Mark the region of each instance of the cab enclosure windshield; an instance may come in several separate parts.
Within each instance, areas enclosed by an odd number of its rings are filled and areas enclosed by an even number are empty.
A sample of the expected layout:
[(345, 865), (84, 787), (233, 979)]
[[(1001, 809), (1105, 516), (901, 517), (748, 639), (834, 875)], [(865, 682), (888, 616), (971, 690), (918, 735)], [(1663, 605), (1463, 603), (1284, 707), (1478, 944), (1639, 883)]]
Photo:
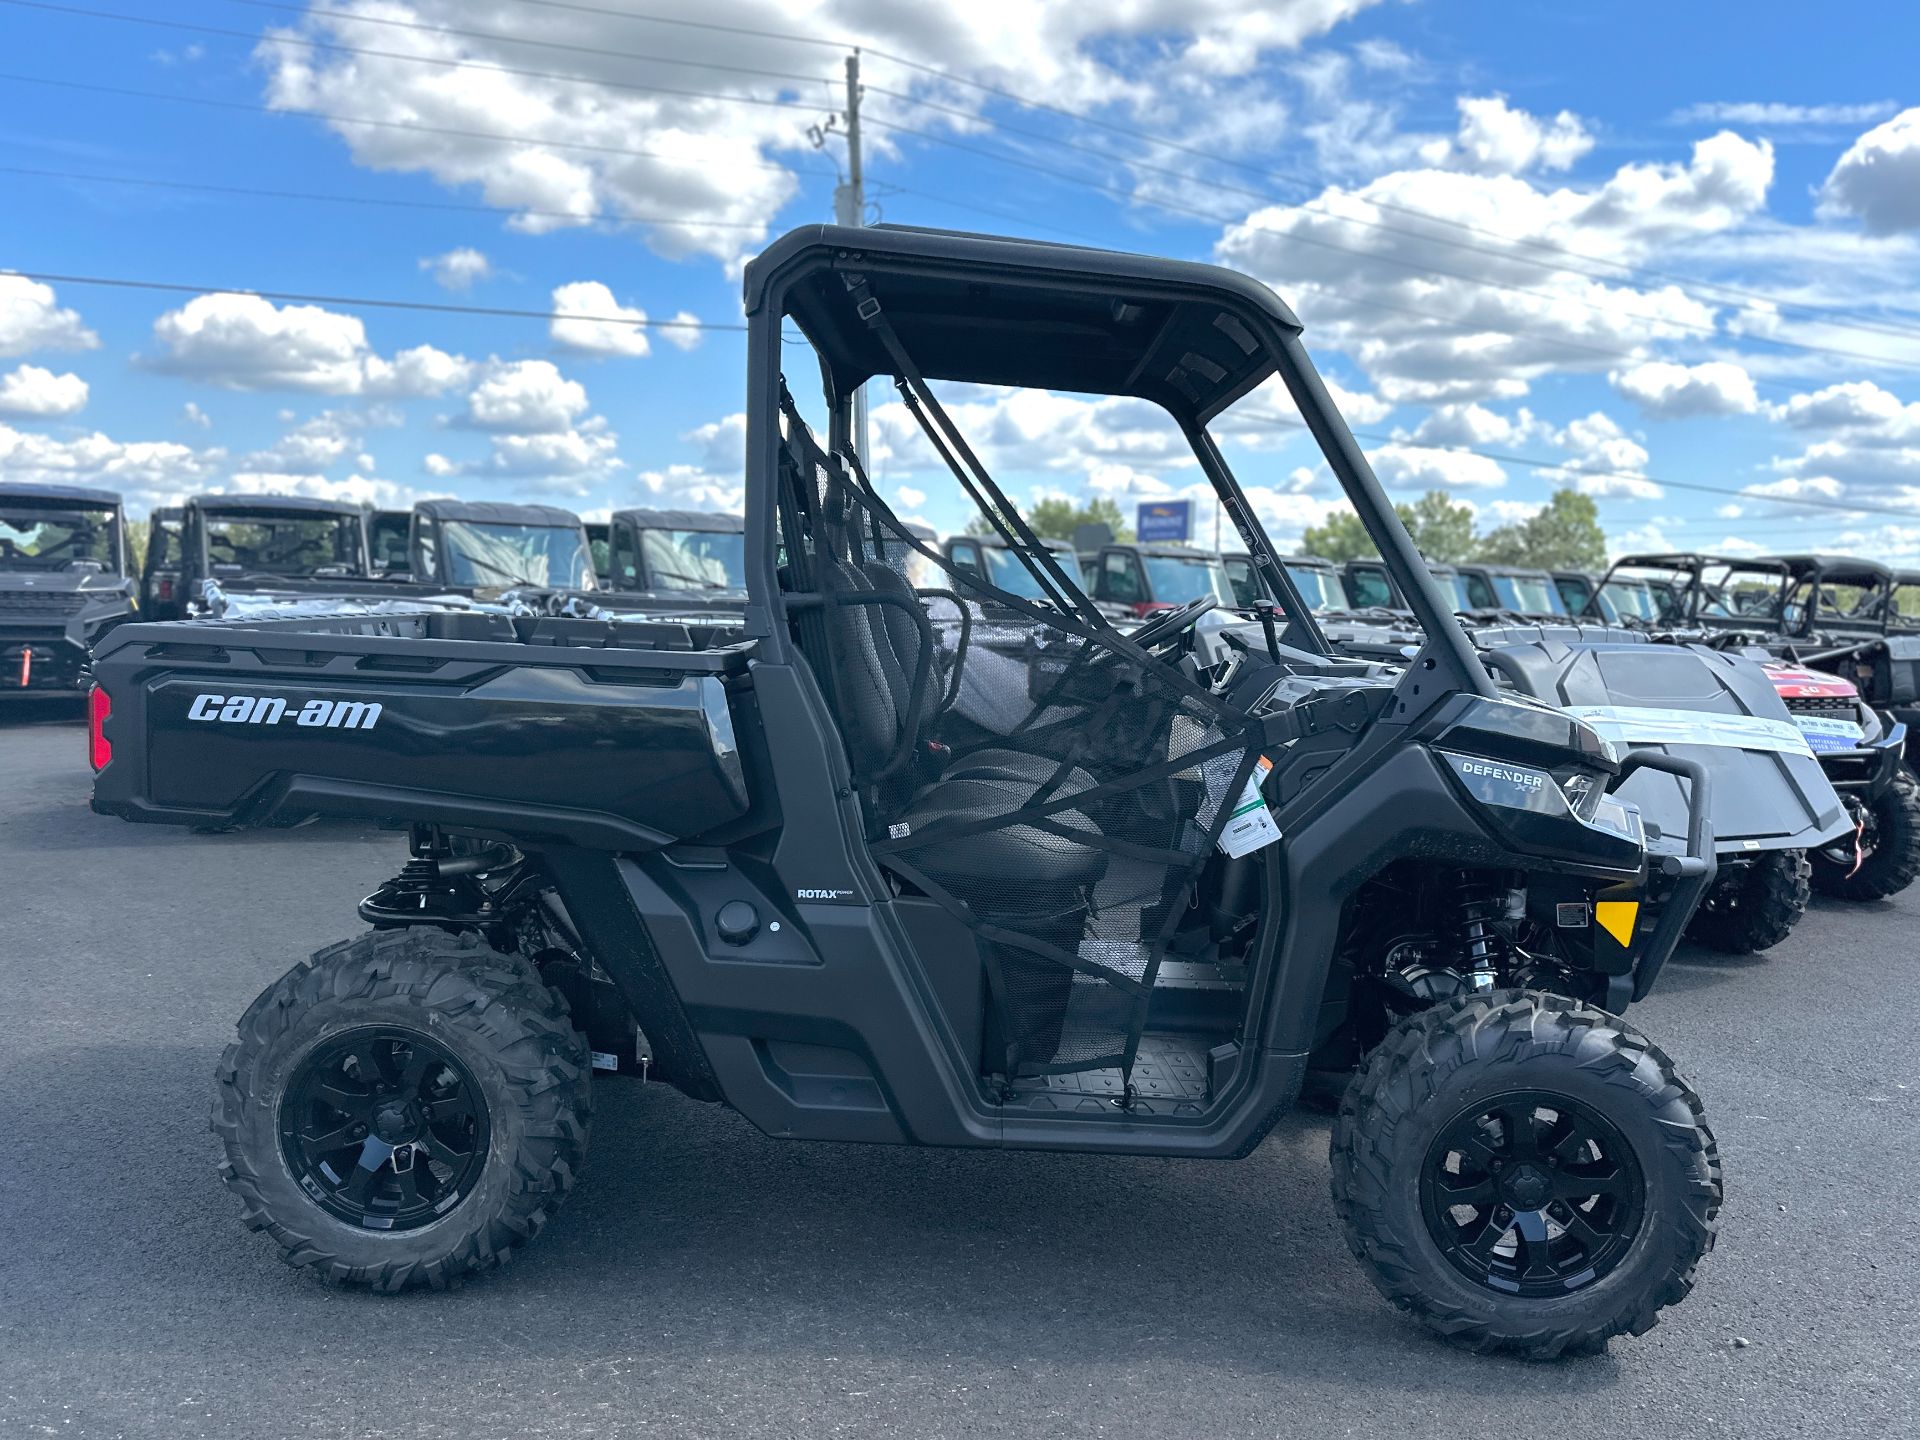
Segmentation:
[(14, 498), (0, 491), (0, 571), (91, 569), (120, 573), (120, 516), (118, 506), (110, 503), (93, 504), (72, 501)]

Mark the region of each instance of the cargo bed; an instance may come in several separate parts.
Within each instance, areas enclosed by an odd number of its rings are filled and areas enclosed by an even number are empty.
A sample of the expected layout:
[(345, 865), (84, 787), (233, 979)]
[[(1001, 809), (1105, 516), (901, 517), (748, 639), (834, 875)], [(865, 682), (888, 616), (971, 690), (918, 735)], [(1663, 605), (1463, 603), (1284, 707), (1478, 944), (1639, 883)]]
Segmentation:
[(725, 829), (751, 808), (732, 706), (752, 704), (747, 642), (732, 627), (424, 612), (415, 615), (133, 624), (115, 631), (96, 651), (93, 674), (106, 702), (97, 706), (95, 810), (131, 820), (199, 826), (292, 826), (326, 815), (385, 822), (429, 822), (603, 849), (645, 850)]

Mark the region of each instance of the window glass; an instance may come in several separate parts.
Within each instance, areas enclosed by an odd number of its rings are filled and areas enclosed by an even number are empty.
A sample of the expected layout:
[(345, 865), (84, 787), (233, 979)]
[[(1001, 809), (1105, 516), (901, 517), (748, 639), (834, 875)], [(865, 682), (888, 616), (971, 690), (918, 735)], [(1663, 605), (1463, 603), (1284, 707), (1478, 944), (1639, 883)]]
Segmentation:
[[(612, 525), (608, 577), (617, 588), (629, 588), (637, 586), (639, 578), (636, 537), (632, 527), (624, 522)], [(596, 553), (595, 560), (598, 570), (599, 558)]]
[(1456, 589), (1461, 601), (1461, 609), (1499, 609), (1499, 600), (1493, 587), (1485, 577), (1479, 574), (1461, 573), (1455, 576)]
[(1232, 591), (1221, 563), (1215, 557), (1198, 554), (1191, 557), (1162, 554), (1148, 554), (1142, 557), (1152, 588), (1152, 598), (1157, 603), (1184, 605), (1204, 597), (1229, 606), (1234, 603)]
[(326, 574), (361, 574), (358, 515), (241, 515), (202, 510), (208, 560), (216, 575), (261, 575), (290, 578)]
[(532, 586), (558, 588), (583, 588), (595, 583), (584, 532), (575, 527), (501, 524), (448, 520), (441, 523), (442, 537), (448, 556), (448, 581), (453, 584), (486, 587)]
[(1317, 613), (1347, 608), (1347, 598), (1339, 577), (1332, 572), (1318, 567), (1288, 565), (1287, 571), (1309, 608)]
[(58, 570), (77, 562), (91, 562), (110, 570), (116, 568), (117, 544), (117, 520), (112, 510), (80, 507), (61, 509), (0, 503), (0, 568)]
[(639, 533), (640, 550), (650, 589), (688, 592), (701, 591), (744, 590), (744, 533), (682, 530), (646, 529)]
[(1222, 563), (1233, 595), (1236, 608), (1245, 609), (1252, 607), (1261, 597), (1250, 559), (1244, 556), (1230, 556), (1224, 558)]
[(1141, 579), (1132, 557), (1124, 552), (1110, 551), (1103, 554), (1100, 587), (1100, 597), (1129, 604), (1143, 600)]
[(1549, 615), (1566, 613), (1566, 609), (1550, 580), (1545, 577), (1498, 575), (1492, 578), (1500, 607), (1523, 614)]
[(1392, 590), (1385, 573), (1366, 567), (1357, 567), (1348, 571), (1345, 577), (1346, 585), (1352, 604), (1358, 608), (1381, 607), (1391, 607), (1393, 603)]
[[(1007, 547), (985, 546), (979, 548), (984, 552), (988, 583), (996, 588), (1026, 599), (1042, 599), (1044, 594), (1032, 573), (1020, 557)], [(1052, 551), (1053, 559), (1077, 588), (1085, 590), (1085, 581), (1075, 554), (1070, 551)]]

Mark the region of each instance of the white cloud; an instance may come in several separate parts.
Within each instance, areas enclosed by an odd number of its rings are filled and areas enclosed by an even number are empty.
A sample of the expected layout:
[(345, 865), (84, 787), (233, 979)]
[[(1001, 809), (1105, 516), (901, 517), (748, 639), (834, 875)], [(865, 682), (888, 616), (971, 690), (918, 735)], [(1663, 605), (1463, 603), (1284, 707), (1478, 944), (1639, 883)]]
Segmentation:
[(132, 504), (149, 505), (177, 499), (185, 491), (201, 488), (218, 473), (227, 456), (222, 449), (199, 450), (173, 442), (147, 441), (121, 442), (99, 432), (62, 440), (0, 425), (0, 480), (88, 485), (118, 491)]
[(568, 431), (589, 406), (585, 386), (564, 376), (551, 361), (529, 360), (492, 365), (469, 394), (463, 423), (475, 429), (523, 434), (553, 434)]
[(419, 269), (428, 273), (444, 288), (456, 291), (465, 291), (477, 283), (491, 278), (494, 273), (491, 262), (483, 252), (471, 247), (457, 247), (441, 254), (422, 258), (419, 262)]
[(676, 464), (660, 470), (648, 470), (635, 475), (633, 479), (638, 493), (634, 499), (623, 502), (653, 507), (739, 512), (744, 509), (745, 495), (743, 482), (737, 473), (715, 474), (700, 467)]
[(1870, 235), (1920, 229), (1920, 106), (1906, 110), (1861, 135), (1839, 159), (1821, 191), (1823, 211), (1854, 215)]
[(700, 345), (704, 337), (698, 317), (688, 310), (680, 310), (671, 317), (671, 323), (660, 327), (659, 333), (667, 342), (684, 351), (691, 351)]
[(71, 416), (85, 407), (89, 394), (88, 383), (75, 373), (56, 374), (44, 368), (24, 364), (0, 376), (0, 415), (31, 418), (55, 418)]
[(1393, 489), (1426, 491), (1430, 489), (1493, 488), (1507, 484), (1506, 472), (1499, 463), (1479, 454), (1395, 442), (1372, 449), (1368, 456), (1381, 482)]
[(1431, 165), (1489, 175), (1515, 175), (1535, 169), (1566, 170), (1592, 149), (1595, 141), (1576, 115), (1563, 110), (1549, 121), (1510, 106), (1503, 95), (1460, 98), (1456, 101), (1460, 114), (1458, 133), (1452, 140), (1429, 142), (1421, 148), (1422, 158)]
[(1711, 361), (1693, 365), (1662, 361), (1648, 361), (1609, 373), (1609, 381), (1617, 392), (1636, 402), (1650, 416), (1666, 419), (1755, 413), (1760, 404), (1752, 378), (1742, 366), (1728, 361)]
[(644, 310), (620, 305), (604, 282), (582, 281), (559, 285), (552, 292), (552, 307), (557, 314), (591, 318), (556, 318), (550, 322), (550, 338), (564, 349), (591, 355), (641, 357), (651, 353), (645, 323), (648, 317)]
[(204, 430), (212, 428), (212, 419), (197, 402), (189, 401), (182, 406), (182, 419), (186, 423)]
[[(1387, 401), (1437, 403), (1523, 396), (1534, 379), (1551, 372), (1603, 369), (1657, 341), (1690, 339), (1716, 325), (1716, 309), (1671, 285), (1642, 289), (1587, 274), (1594, 260), (1639, 264), (1666, 246), (1726, 232), (1760, 212), (1774, 173), (1772, 147), (1725, 132), (1696, 143), (1686, 164), (1627, 164), (1597, 186), (1543, 189), (1518, 176), (1473, 174), (1430, 168), (1397, 170), (1352, 189), (1329, 187), (1310, 210), (1271, 205), (1226, 228), (1215, 248), (1218, 259), (1272, 283), (1307, 318), (1310, 340), (1351, 354)], [(1579, 269), (1551, 269), (1555, 249), (1587, 258), (1567, 261)]]
[(1702, 102), (1687, 107), (1673, 114), (1672, 123), (1682, 124), (1702, 122), (1772, 128), (1786, 127), (1869, 124), (1887, 118), (1900, 108), (1896, 102), (1800, 104), (1777, 102)]
[(386, 358), (372, 351), (361, 319), (313, 305), (277, 305), (256, 295), (224, 292), (198, 296), (155, 320), (154, 333), (162, 352), (145, 362), (150, 368), (234, 390), (287, 390), (333, 395), (415, 396), (436, 394), (464, 382), (472, 372), (471, 362), (428, 345), (416, 346)]
[(1895, 438), (1920, 433), (1920, 402), (1908, 403), (1870, 381), (1839, 382), (1813, 392), (1793, 395), (1785, 404), (1769, 407), (1773, 417), (1797, 429), (1873, 429), (1889, 431)]
[(52, 286), (0, 271), (0, 357), (11, 357), (49, 349), (92, 349), (100, 344), (97, 335), (85, 326), (77, 311), (59, 306)]
[[(673, 31), (671, 54), (693, 66), (651, 62), (633, 53), (650, 49), (642, 30), (613, 8), (486, 7), (486, 31), (570, 46), (565, 65), (535, 65), (523, 46), (440, 30), (474, 26), (474, 7), (462, 0), (411, 0), (401, 4), (314, 9), (258, 47), (273, 107), (425, 126), (439, 132), (334, 124), (357, 164), (380, 171), (425, 172), (447, 187), (471, 187), (526, 233), (603, 223), (638, 228), (656, 251), (671, 256), (702, 254), (730, 263), (765, 243), (775, 213), (800, 192), (797, 159), (806, 153), (805, 126), (831, 106), (837, 60), (819, 53), (815, 65), (772, 32), (805, 31), (876, 47), (971, 79), (1017, 87), (1072, 107), (1127, 105), (1142, 113), (1190, 95), (1182, 110), (1200, 114), (1209, 79), (1246, 73), (1270, 52), (1296, 48), (1379, 0), (1130, 0), (1126, 5), (1090, 5), (1081, 0), (1034, 0), (1022, 5), (833, 5), (827, 0), (736, 0), (714, 13), (735, 29)], [(964, 108), (983, 97), (908, 68), (891, 73), (887, 86)], [(866, 104), (873, 118), (963, 128), (966, 118), (937, 116), (870, 90)], [(280, 34), (389, 52), (383, 57), (271, 43)], [(802, 65), (826, 84), (772, 82), (728, 67), (790, 72)], [(780, 95), (802, 97), (806, 109), (751, 103)], [(484, 68), (555, 69), (551, 79)], [(416, 21), (420, 30), (377, 25), (377, 17)], [(891, 142), (876, 126), (868, 141), (882, 155)]]
[(211, 488), (217, 492), (291, 495), (369, 505), (384, 509), (407, 509), (427, 493), (397, 482), (361, 475), (332, 479), (308, 473), (285, 473), (242, 471), (230, 474), (220, 485)]
[(1846, 492), (1846, 485), (1831, 476), (1791, 476), (1768, 482), (1755, 482), (1742, 487), (1742, 493), (1762, 498), (1787, 499), (1814, 497), (1825, 499), (1840, 499)]
[(744, 412), (736, 412), (682, 434), (682, 441), (699, 447), (702, 451), (701, 466), (703, 470), (725, 473), (740, 473), (744, 470), (746, 416)]

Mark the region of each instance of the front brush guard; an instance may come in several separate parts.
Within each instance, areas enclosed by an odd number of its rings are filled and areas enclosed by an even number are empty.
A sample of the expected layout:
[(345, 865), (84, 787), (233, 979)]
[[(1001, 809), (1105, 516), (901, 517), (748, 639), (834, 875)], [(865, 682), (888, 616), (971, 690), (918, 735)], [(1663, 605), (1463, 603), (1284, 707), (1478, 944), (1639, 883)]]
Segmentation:
[(1616, 790), (1640, 769), (1655, 769), (1687, 779), (1688, 824), (1684, 853), (1648, 853), (1649, 869), (1673, 881), (1647, 948), (1634, 968), (1632, 1001), (1645, 999), (1664, 964), (1676, 948), (1694, 912), (1716, 876), (1717, 864), (1711, 817), (1711, 778), (1707, 769), (1697, 760), (1651, 751), (1637, 751), (1628, 754), (1608, 791)]

